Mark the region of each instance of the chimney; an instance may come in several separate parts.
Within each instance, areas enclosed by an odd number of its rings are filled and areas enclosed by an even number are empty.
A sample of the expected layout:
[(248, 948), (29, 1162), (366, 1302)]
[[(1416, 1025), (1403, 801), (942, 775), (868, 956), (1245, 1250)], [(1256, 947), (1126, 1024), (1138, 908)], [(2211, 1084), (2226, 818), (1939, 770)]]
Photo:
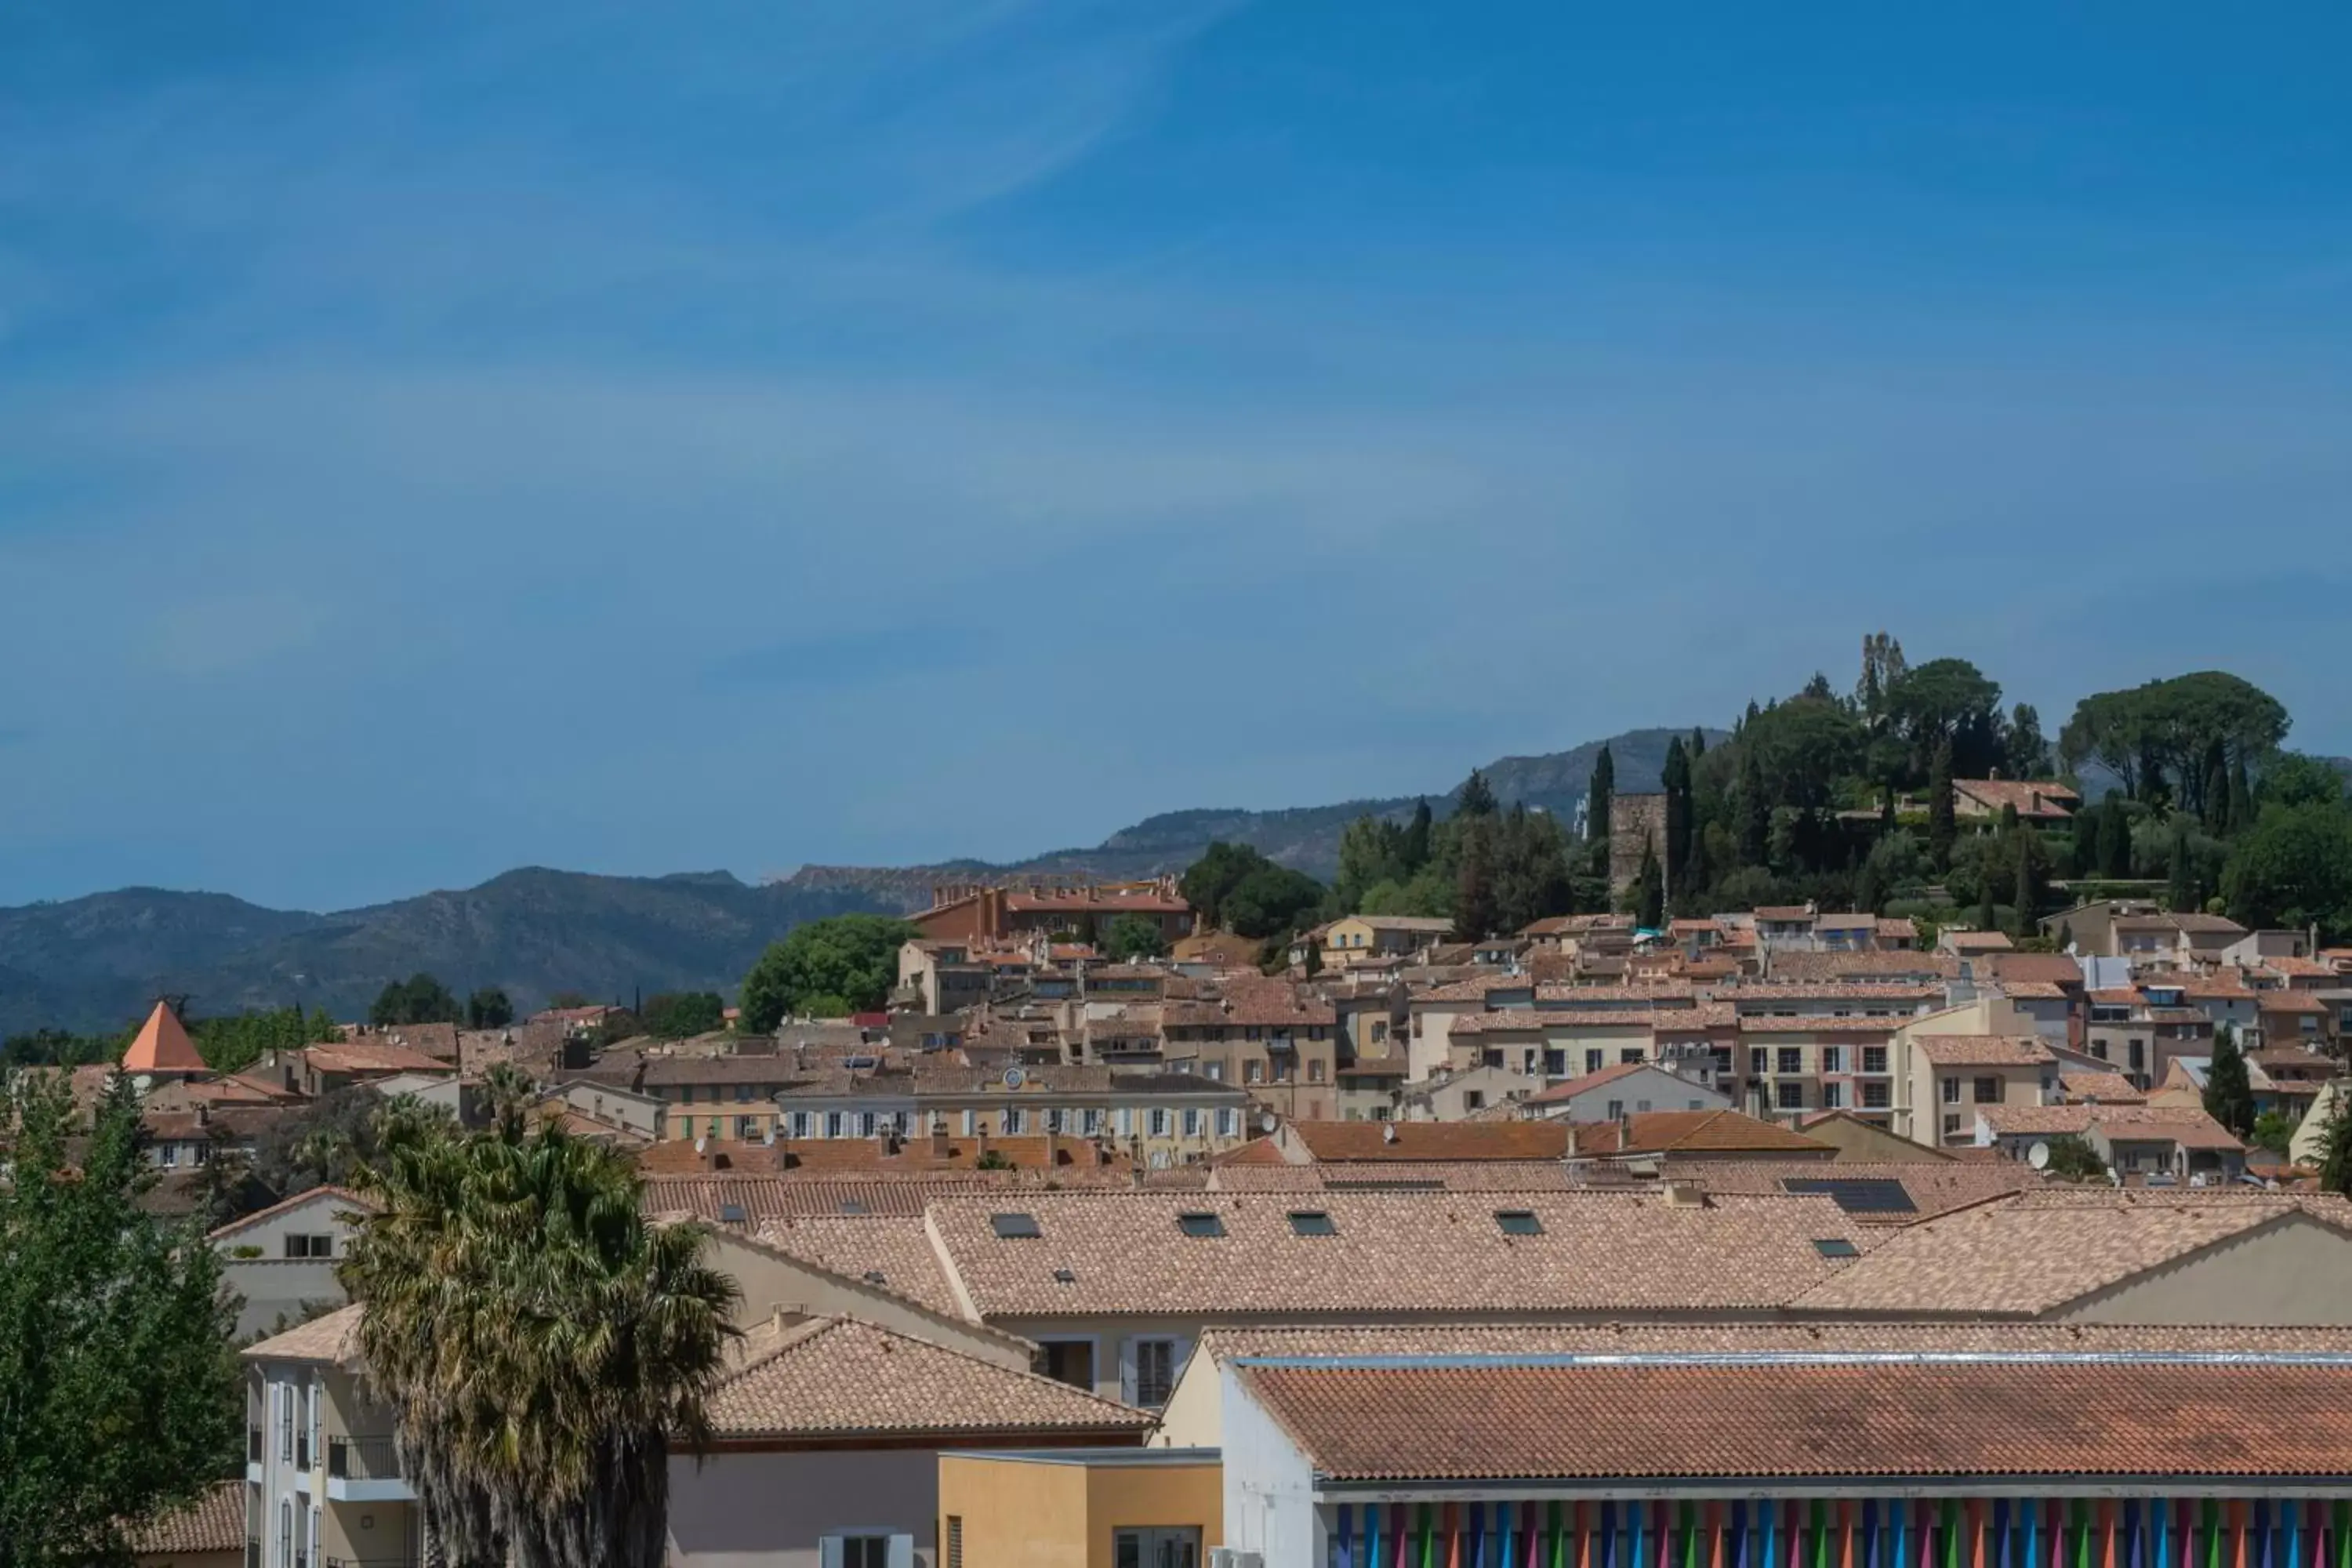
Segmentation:
[(196, 1108), (197, 1123), (201, 1127), (209, 1126), (211, 1114), (211, 1103), (209, 1100), (197, 1101)]
[(1705, 1208), (1710, 1205), (1703, 1185), (1696, 1180), (1682, 1179), (1665, 1182), (1662, 1190), (1665, 1205), (1674, 1208)]
[(1061, 1141), (1057, 1132), (1050, 1129), (1045, 1133), (1045, 1164), (1049, 1170), (1060, 1164)]
[(935, 1123), (929, 1136), (929, 1152), (934, 1161), (946, 1161), (950, 1150), (950, 1139), (944, 1128)]
[(1578, 1157), (1580, 1151), (1580, 1139), (1579, 1129), (1575, 1123), (1570, 1122), (1566, 1125), (1566, 1142), (1564, 1150), (1564, 1158), (1572, 1159)]

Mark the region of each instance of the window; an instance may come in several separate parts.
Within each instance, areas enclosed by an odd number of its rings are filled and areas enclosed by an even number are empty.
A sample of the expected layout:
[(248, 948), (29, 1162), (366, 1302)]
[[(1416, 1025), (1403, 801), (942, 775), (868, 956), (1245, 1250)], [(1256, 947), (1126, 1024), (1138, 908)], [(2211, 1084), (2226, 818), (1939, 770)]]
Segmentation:
[(1853, 1241), (1843, 1238), (1816, 1238), (1812, 1244), (1817, 1253), (1826, 1258), (1848, 1258), (1859, 1256), (1859, 1248)]
[(892, 1568), (890, 1549), (893, 1538), (887, 1534), (845, 1535), (820, 1541), (820, 1560), (824, 1568), (832, 1568), (836, 1562), (840, 1568)]
[(946, 1516), (945, 1568), (963, 1568), (962, 1520), (959, 1515)]
[(1641, 1047), (1629, 1047), (1621, 1048), (1620, 1060), (1622, 1064), (1633, 1065), (1642, 1063), (1645, 1058), (1645, 1048)]
[(990, 1222), (992, 1231), (999, 1238), (1011, 1239), (1040, 1238), (1043, 1232), (1034, 1215), (1021, 1212), (999, 1212), (992, 1215)]
[(1265, 1081), (1265, 1062), (1258, 1059), (1251, 1059), (1244, 1062), (1244, 1083), (1249, 1084), (1259, 1084)]
[(1181, 1112), (1181, 1124), (1182, 1135), (1188, 1139), (1199, 1137), (1201, 1130), (1201, 1112), (1196, 1109), (1188, 1108)]
[(1215, 1112), (1217, 1135), (1221, 1138), (1233, 1138), (1239, 1136), (1239, 1112), (1230, 1109), (1221, 1109)]
[(1149, 1110), (1147, 1121), (1148, 1135), (1157, 1138), (1167, 1136), (1170, 1129), (1170, 1113), (1165, 1108), (1154, 1107)]
[(1803, 1084), (1785, 1081), (1775, 1084), (1775, 1104), (1779, 1110), (1797, 1110), (1804, 1108)]
[(1942, 1131), (1944, 1136), (1948, 1138), (1958, 1136), (1960, 1130), (1960, 1117), (1957, 1114), (1947, 1113), (1942, 1117)]
[(293, 1391), (290, 1384), (282, 1384), (276, 1387), (279, 1431), (280, 1461), (289, 1464), (293, 1458), (293, 1436), (295, 1419)]
[(1841, 1109), (1843, 1105), (1843, 1084), (1830, 1081), (1822, 1086), (1822, 1105), (1823, 1109)]
[(1213, 1211), (1188, 1211), (1181, 1213), (1178, 1217), (1179, 1229), (1185, 1237), (1203, 1238), (1222, 1237), (1226, 1234), (1220, 1215)]
[(754, 1099), (753, 1086), (748, 1083), (737, 1085), (735, 1097), (738, 1103), (749, 1103)]
[(1318, 1084), (1325, 1082), (1326, 1064), (1320, 1058), (1309, 1059), (1307, 1066), (1307, 1082)]
[(1802, 1072), (1802, 1047), (1778, 1047), (1777, 1056), (1777, 1071), (1782, 1074), (1794, 1074)]
[(793, 1139), (805, 1139), (810, 1135), (811, 1122), (810, 1113), (803, 1111), (795, 1111), (791, 1113), (790, 1122), (791, 1135)]
[(1867, 1074), (1880, 1074), (1887, 1071), (1887, 1047), (1881, 1046), (1865, 1046), (1861, 1048), (1861, 1070)]
[(1297, 1210), (1288, 1212), (1287, 1219), (1294, 1234), (1303, 1237), (1329, 1237), (1337, 1235), (1336, 1225), (1327, 1211)]
[(1025, 1130), (1025, 1110), (1015, 1107), (1007, 1107), (1000, 1114), (999, 1121), (1002, 1133), (1008, 1136), (1022, 1134)]
[(1999, 1103), (2001, 1097), (2001, 1079), (1997, 1077), (1978, 1077), (1973, 1083), (1973, 1101), (1979, 1104)]
[(1584, 1054), (1584, 1069), (1588, 1074), (1601, 1071), (1604, 1065), (1605, 1052), (1600, 1048), (1588, 1048)]
[(1371, 1023), (1370, 1034), (1370, 1043), (1381, 1044), (1387, 1042), (1389, 1032), (1389, 1023), (1385, 1020), (1376, 1020)]
[(1543, 1054), (1544, 1071), (1547, 1076), (1555, 1077), (1564, 1076), (1566, 1069), (1566, 1052), (1560, 1049), (1547, 1049)]
[(1093, 1392), (1095, 1385), (1095, 1342), (1090, 1339), (1039, 1341), (1033, 1357), (1032, 1372), (1072, 1386)]
[(331, 1234), (289, 1234), (283, 1238), (284, 1256), (288, 1258), (326, 1258), (331, 1257), (333, 1239)]
[(1494, 1213), (1499, 1230), (1507, 1235), (1526, 1236), (1541, 1235), (1543, 1231), (1539, 1219), (1532, 1210), (1498, 1210)]
[(827, 1139), (839, 1139), (843, 1134), (844, 1121), (842, 1112), (834, 1110), (825, 1113), (824, 1136)]
[(1751, 1051), (1750, 1061), (1750, 1070), (1753, 1074), (1761, 1075), (1769, 1071), (1769, 1051), (1763, 1047), (1756, 1047)]
[(167, 1169), (177, 1167), (178, 1163), (179, 1144), (168, 1142), (158, 1145), (161, 1164)]
[(1864, 1109), (1875, 1110), (1888, 1109), (1891, 1105), (1890, 1084), (1884, 1082), (1865, 1082), (1861, 1087), (1861, 1104)]
[(1212, 1059), (1200, 1062), (1200, 1074), (1210, 1081), (1222, 1082), (1223, 1079), (1223, 1063), (1220, 1060)]
[(1946, 1078), (1941, 1082), (1941, 1098), (1944, 1104), (1958, 1104), (1960, 1100), (1960, 1083), (1957, 1078)]
[(1618, 1100), (1612, 1100), (1607, 1102), (1607, 1110), (1605, 1120), (1615, 1121), (1622, 1121), (1625, 1115), (1624, 1101)]
[(2136, 1071), (2145, 1070), (2146, 1042), (2137, 1039), (2128, 1041), (2128, 1062), (2131, 1068)]
[(1114, 1532), (1114, 1568), (1201, 1568), (1200, 1531), (1196, 1528), (1180, 1528), (1121, 1529)]
[(1156, 1408), (1166, 1405), (1182, 1363), (1182, 1342), (1167, 1338), (1139, 1338), (1128, 1342), (1131, 1359), (1130, 1402), (1143, 1408)]
[(1831, 1075), (1844, 1071), (1843, 1047), (1823, 1047), (1821, 1053), (1822, 1062), (1821, 1071)]

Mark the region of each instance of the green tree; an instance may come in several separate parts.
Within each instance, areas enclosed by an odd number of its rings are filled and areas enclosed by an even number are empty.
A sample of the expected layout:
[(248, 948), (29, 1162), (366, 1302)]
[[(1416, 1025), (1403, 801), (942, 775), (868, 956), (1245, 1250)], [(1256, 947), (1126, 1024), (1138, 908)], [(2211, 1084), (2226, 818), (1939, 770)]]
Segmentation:
[(646, 1000), (640, 1015), (646, 1031), (662, 1038), (683, 1039), (724, 1029), (724, 999), (711, 992), (660, 993)]
[(2254, 929), (2318, 925), (2331, 933), (2352, 931), (2352, 811), (2341, 805), (2305, 805), (2265, 806), (2250, 831), (2242, 834), (2230, 851), (2222, 877), (2222, 892), (2231, 917)]
[[(2257, 795), (2262, 805), (2289, 806), (2315, 804), (2333, 805), (2344, 801), (2347, 779), (2335, 763), (2300, 752), (2279, 753), (2263, 771)], [(2246, 821), (2252, 817), (2251, 809), (2244, 816)]]
[(785, 1017), (812, 1012), (815, 1001), (831, 998), (845, 1005), (840, 1011), (867, 1011), (881, 1008), (897, 982), (898, 951), (918, 933), (908, 921), (876, 915), (852, 914), (806, 922), (767, 948), (746, 976), (740, 993), (740, 1027), (746, 1034), (773, 1034)]
[(1977, 916), (1976, 930), (1988, 931), (1998, 929), (1998, 913), (1992, 884), (1989, 879), (1983, 884)]
[(1757, 750), (1745, 743), (1745, 734), (1739, 746), (1738, 832), (1737, 846), (1738, 864), (1743, 867), (1764, 866), (1769, 852), (1772, 816), (1771, 801), (1768, 795)]
[(2086, 1140), (2078, 1135), (2063, 1134), (2045, 1141), (2050, 1158), (2044, 1169), (2059, 1179), (2073, 1182), (2102, 1180), (2107, 1175), (2106, 1168)]
[(2287, 1154), (2295, 1125), (2293, 1120), (2279, 1110), (2263, 1111), (2256, 1117), (2249, 1142), (2254, 1146), (2282, 1156)]
[[(1254, 847), (1213, 841), (1200, 858), (1188, 868), (1180, 881), (1180, 891), (1204, 927), (1233, 930), (1226, 907), (1227, 899), (1247, 879), (1263, 872), (1283, 869)], [(1266, 888), (1262, 884), (1254, 897), (1262, 904)]]
[(2004, 762), (1998, 722), (2000, 688), (1966, 659), (1938, 658), (1909, 669), (1885, 692), (1885, 709), (1893, 726), (1907, 745), (1914, 771), (1929, 768), (1938, 749), (1948, 744), (1953, 749), (1953, 764), (1960, 776), (1982, 777)]
[(1499, 809), (1499, 804), (1490, 785), (1480, 770), (1474, 769), (1457, 793), (1454, 815), (1460, 817), (1493, 816)]
[(2190, 851), (2188, 830), (2185, 820), (2177, 817), (2173, 827), (2168, 857), (2168, 907), (2175, 912), (2194, 911), (2201, 908), (2202, 900), (2198, 888), (2194, 860)]
[(1221, 925), (1239, 936), (1265, 940), (1287, 937), (1309, 921), (1324, 902), (1327, 891), (1321, 884), (1301, 872), (1266, 861), (1242, 879), (1225, 899)]
[(1664, 890), (1663, 871), (1652, 847), (1645, 842), (1643, 858), (1633, 889), (1635, 923), (1638, 928), (1652, 931), (1663, 929), (1664, 919)]
[(2123, 801), (2111, 796), (2100, 814), (2097, 862), (2100, 874), (2110, 879), (2128, 879), (2132, 873), (2132, 827), (2128, 809)]
[(1475, 818), (1462, 824), (1457, 847), (1457, 880), (1454, 905), (1454, 935), (1463, 941), (1479, 941), (1496, 934), (1500, 920), (1495, 885), (1490, 826), (1487, 819)]
[(516, 1011), (506, 992), (499, 987), (484, 987), (473, 992), (467, 1003), (467, 1027), (477, 1030), (503, 1029), (512, 1023)]
[(1587, 840), (1601, 847), (1597, 857), (1605, 873), (1609, 846), (1612, 837), (1615, 772), (1612, 749), (1604, 743), (1596, 758), (1589, 780), (1586, 816)]
[(2217, 1026), (2202, 1100), (2206, 1112), (2237, 1136), (2243, 1139), (2252, 1131), (2255, 1114), (2248, 1068), (2232, 1026), (2223, 1025)]
[(2046, 778), (2051, 769), (2050, 744), (2043, 732), (2038, 711), (2032, 704), (2017, 703), (2012, 712), (2006, 738), (2007, 765), (2010, 776), (2022, 781)]
[(295, 1050), (310, 1044), (331, 1042), (341, 1038), (341, 1030), (326, 1011), (308, 1012), (298, 1004), (280, 1009), (246, 1013), (212, 1018), (183, 1018), (191, 1038), (206, 1065), (216, 1073), (230, 1074), (245, 1070), (268, 1052)]
[(2333, 1097), (2331, 1111), (2323, 1126), (2322, 1152), (2319, 1165), (2319, 1182), (2322, 1190), (2352, 1197), (2352, 1115), (2346, 1112), (2346, 1096), (2339, 1093)]
[(1167, 945), (1159, 923), (1146, 917), (1130, 913), (1118, 915), (1108, 923), (1103, 941), (1103, 951), (1111, 961), (1120, 963), (1161, 956), (1167, 952)]
[(1433, 851), (1433, 816), (1426, 799), (1417, 800), (1413, 814), (1405, 830), (1401, 847), (1402, 868), (1408, 877), (1417, 873), (1429, 863)]
[(190, 1500), (239, 1466), (243, 1379), (229, 1343), (235, 1312), (221, 1292), (220, 1260), (195, 1224), (158, 1225), (138, 1204), (155, 1179), (141, 1152), (137, 1094), (121, 1079), (97, 1104), (86, 1136), (65, 1083), (18, 1077), (11, 1085), (13, 1122), (0, 1141), (9, 1179), (0, 1182), (0, 1563), (46, 1568), (131, 1561), (122, 1532)]
[(1670, 740), (1662, 770), (1662, 786), (1664, 796), (1664, 861), (1675, 893), (1681, 894), (1691, 858), (1690, 847), (1694, 826), (1693, 805), (1693, 778), (1688, 753), (1678, 736)]
[(429, 973), (419, 972), (405, 982), (388, 982), (370, 1009), (370, 1023), (379, 1026), (457, 1022), (463, 1016), (457, 1001), (444, 984)]
[(1929, 855), (1934, 864), (1940, 868), (1949, 865), (1958, 833), (1954, 798), (1954, 749), (1948, 738), (1937, 744), (1928, 773)]
[(389, 1119), (385, 1162), (362, 1184), (382, 1212), (365, 1217), (338, 1273), (363, 1310), (359, 1336), (372, 1382), (394, 1410), (395, 1439), (430, 1531), (460, 1568), (513, 1561), (523, 1568), (656, 1568), (665, 1561), (670, 1444), (698, 1447), (709, 1435), (705, 1400), (724, 1369), (735, 1285), (702, 1260), (699, 1226), (651, 1224), (640, 1212), (638, 1181), (625, 1157), (516, 1115), (470, 1138), (418, 1120)]
[(2208, 671), (2153, 681), (2131, 689), (2093, 694), (2082, 700), (2058, 741), (2061, 758), (2071, 770), (2094, 758), (2123, 780), (2132, 797), (2152, 803), (2176, 788), (2182, 804), (2202, 813), (2209, 784), (2205, 764), (2217, 743), (2231, 761), (2255, 762), (2273, 754), (2291, 723), (2284, 706), (2259, 688), (2227, 673)]

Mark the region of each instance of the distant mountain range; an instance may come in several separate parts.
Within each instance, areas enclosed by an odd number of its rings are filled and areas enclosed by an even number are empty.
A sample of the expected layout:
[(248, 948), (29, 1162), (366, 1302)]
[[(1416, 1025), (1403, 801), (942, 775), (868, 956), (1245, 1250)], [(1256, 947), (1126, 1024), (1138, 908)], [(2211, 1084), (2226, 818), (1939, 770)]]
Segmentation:
[[(725, 871), (625, 879), (533, 868), (512, 870), (474, 888), (329, 914), (270, 910), (224, 895), (131, 888), (61, 902), (0, 910), (0, 1036), (47, 1026), (84, 1030), (112, 1029), (132, 1020), (160, 994), (186, 993), (202, 1016), (300, 1003), (360, 1017), (386, 981), (429, 971), (459, 994), (495, 984), (528, 1010), (563, 990), (602, 998), (685, 988), (730, 992), (765, 945), (803, 921), (846, 912), (908, 912), (926, 907), (940, 881), (1035, 873), (1131, 878), (1184, 869), (1215, 839), (1251, 845), (1277, 860), (1328, 880), (1345, 826), (1361, 815), (1404, 819), (1418, 797), (1402, 796), (1283, 810), (1193, 809), (1151, 816), (1090, 848), (1056, 851), (1008, 866), (971, 860), (908, 868), (806, 867), (781, 882), (750, 886)], [(1553, 754), (1500, 759), (1483, 770), (1498, 798), (1572, 817), (1602, 742)], [(1655, 790), (1672, 730), (1642, 730), (1610, 739), (1620, 791)], [(1452, 807), (1452, 787), (1426, 798), (1441, 817)]]

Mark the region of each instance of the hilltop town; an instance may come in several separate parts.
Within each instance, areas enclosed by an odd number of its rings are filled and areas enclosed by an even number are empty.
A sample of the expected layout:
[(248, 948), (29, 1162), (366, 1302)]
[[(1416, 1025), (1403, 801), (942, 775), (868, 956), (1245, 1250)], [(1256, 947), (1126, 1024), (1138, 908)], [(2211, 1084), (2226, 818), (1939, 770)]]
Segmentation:
[[(633, 1248), (692, 1237), (709, 1351), (687, 1371), (698, 1426), (672, 1435), (665, 1548), (672, 1563), (1026, 1564), (1112, 1550), (1118, 1563), (1582, 1561), (1671, 1536), (1679, 1551), (2004, 1553), (2332, 1554), (2342, 1525), (2309, 1489), (2351, 1470), (2352, 1123), (2352, 943), (2321, 868), (2273, 860), (2344, 821), (2342, 776), (2279, 750), (2285, 717), (2230, 677), (2194, 677), (2086, 700), (2055, 747), (1969, 667), (1910, 667), (1875, 638), (1853, 696), (1813, 688), (1745, 714), (1725, 739), (1673, 738), (1657, 792), (1617, 792), (1605, 747), (1573, 812), (1506, 807), (1476, 773), (1444, 805), (1349, 826), (1332, 886), (1222, 842), (1177, 876), (943, 880), (913, 914), (819, 920), (775, 942), (736, 991), (514, 1010), (495, 988), (459, 1000), (427, 974), (389, 984), (364, 1023), (302, 1013), (192, 1023), (159, 1001), (118, 1058), (18, 1069), (25, 1125), (137, 1152), (120, 1189), (162, 1233), (198, 1237), (244, 1371), (244, 1471), (138, 1525), (145, 1560), (408, 1563), (436, 1542), (434, 1423), (398, 1344), (509, 1287), (429, 1305), (411, 1247), (436, 1160), (504, 1162), (503, 1150), (588, 1163), (628, 1207)], [(2116, 781), (2086, 799), (2089, 763)]]

